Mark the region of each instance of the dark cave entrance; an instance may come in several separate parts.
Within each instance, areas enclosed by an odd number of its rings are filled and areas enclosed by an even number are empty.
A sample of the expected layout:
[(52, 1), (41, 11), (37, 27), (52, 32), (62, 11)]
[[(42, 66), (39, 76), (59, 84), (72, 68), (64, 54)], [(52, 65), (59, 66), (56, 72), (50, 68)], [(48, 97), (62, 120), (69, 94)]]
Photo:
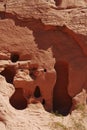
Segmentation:
[(5, 68), (0, 74), (5, 77), (5, 78), (7, 82), (12, 84), (13, 82), (14, 77), (16, 73), (16, 71), (14, 67), (10, 66), (9, 66)]
[(68, 91), (67, 89), (69, 81), (68, 76), (69, 78), (69, 66), (67, 62), (62, 61), (58, 61), (57, 63), (56, 61), (55, 68), (57, 74), (57, 78), (55, 86), (53, 92), (53, 110), (54, 112), (58, 112), (58, 113), (63, 115), (65, 116), (69, 114), (72, 104), (72, 98), (68, 95)]
[(54, 0), (57, 7), (58, 6), (62, 3), (62, 0)]
[(5, 19), (5, 13), (7, 12), (3, 11), (0, 11), (0, 19)]
[(16, 109), (21, 110), (25, 109), (27, 106), (27, 100), (24, 96), (23, 93), (23, 89), (21, 88), (16, 88), (14, 93), (9, 100), (11, 105)]
[(19, 54), (13, 53), (11, 55), (11, 61), (14, 63), (18, 61), (19, 59)]
[(39, 86), (36, 86), (34, 93), (34, 96), (37, 98), (41, 97), (41, 94)]

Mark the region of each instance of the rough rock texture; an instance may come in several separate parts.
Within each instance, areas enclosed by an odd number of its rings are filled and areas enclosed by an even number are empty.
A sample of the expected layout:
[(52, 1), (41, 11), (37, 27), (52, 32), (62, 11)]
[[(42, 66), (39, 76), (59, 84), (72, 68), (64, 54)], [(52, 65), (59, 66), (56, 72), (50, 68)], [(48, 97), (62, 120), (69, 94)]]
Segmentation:
[[(33, 1), (25, 0), (0, 0), (0, 129), (7, 130), (48, 130), (52, 129), (59, 130), (67, 129), (76, 130), (86, 130), (87, 128), (86, 121), (87, 123), (87, 77), (87, 15), (87, 0), (49, 0), (31, 0)], [(57, 117), (52, 114), (48, 113), (52, 111), (67, 117)], [(67, 114), (71, 113), (71, 115)]]

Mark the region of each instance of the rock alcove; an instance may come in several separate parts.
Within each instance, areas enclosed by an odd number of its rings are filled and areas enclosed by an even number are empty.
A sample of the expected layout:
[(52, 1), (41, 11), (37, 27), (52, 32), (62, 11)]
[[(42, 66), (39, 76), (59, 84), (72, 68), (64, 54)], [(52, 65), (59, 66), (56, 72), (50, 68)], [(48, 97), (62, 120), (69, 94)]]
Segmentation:
[(11, 61), (14, 63), (18, 61), (19, 59), (19, 54), (16, 53), (12, 53), (11, 56)]
[(26, 108), (27, 106), (27, 99), (24, 97), (23, 90), (22, 88), (16, 88), (14, 94), (10, 97), (10, 101), (9, 99), (11, 105), (16, 109), (18, 110), (22, 110)]
[(37, 98), (41, 97), (41, 94), (39, 86), (36, 86), (34, 94), (35, 97)]
[(62, 0), (54, 0), (57, 7), (58, 6), (62, 3)]
[(16, 68), (15, 70), (14, 66), (8, 66), (4, 68), (4, 69), (0, 74), (5, 77), (6, 81), (9, 83), (13, 84), (14, 77), (16, 73)]
[(68, 88), (69, 78), (68, 80), (69, 76), (69, 64), (67, 62), (63, 61), (57, 61), (55, 65), (55, 69), (57, 74), (57, 78), (56, 83), (53, 90), (53, 111), (63, 115), (66, 116), (68, 113), (69, 115), (70, 110), (72, 106), (72, 99), (69, 95), (68, 92)]

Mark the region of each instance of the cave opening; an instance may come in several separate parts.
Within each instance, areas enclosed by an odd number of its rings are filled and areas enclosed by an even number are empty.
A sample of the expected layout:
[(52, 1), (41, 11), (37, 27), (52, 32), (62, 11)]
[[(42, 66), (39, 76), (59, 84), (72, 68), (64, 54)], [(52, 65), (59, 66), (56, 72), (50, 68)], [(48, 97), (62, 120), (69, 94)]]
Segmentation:
[(18, 61), (19, 59), (19, 55), (15, 53), (12, 53), (11, 56), (11, 60), (13, 63)]
[(37, 98), (41, 97), (41, 94), (39, 86), (36, 86), (34, 93), (34, 96)]
[(7, 82), (12, 84), (14, 79), (14, 77), (16, 73), (16, 71), (14, 67), (10, 66), (6, 67), (5, 68), (0, 74), (5, 77), (5, 78)]
[(47, 72), (47, 69), (44, 69), (44, 72)]
[(57, 7), (58, 6), (62, 3), (62, 0), (54, 0)]
[(53, 94), (53, 111), (58, 113), (59, 114), (60, 114), (64, 116), (68, 115), (70, 111), (72, 104), (72, 98), (69, 96), (68, 91), (68, 87), (67, 89), (69, 82), (69, 78), (68, 80), (69, 76), (69, 64), (67, 62), (63, 61), (57, 61), (55, 65), (55, 68), (57, 75), (56, 83), (54, 87)]
[(14, 94), (10, 97), (9, 101), (12, 106), (16, 109), (18, 110), (22, 110), (26, 108), (27, 106), (27, 100), (24, 96), (23, 93), (23, 89), (21, 88), (16, 88)]
[(5, 19), (5, 11), (0, 11), (0, 19)]

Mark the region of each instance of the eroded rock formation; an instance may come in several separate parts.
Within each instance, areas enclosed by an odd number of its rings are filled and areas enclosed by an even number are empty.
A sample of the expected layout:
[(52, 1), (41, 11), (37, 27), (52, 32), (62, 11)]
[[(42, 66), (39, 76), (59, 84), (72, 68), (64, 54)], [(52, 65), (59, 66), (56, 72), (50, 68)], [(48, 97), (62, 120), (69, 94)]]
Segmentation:
[[(87, 35), (87, 0), (73, 0), (72, 2), (69, 0), (64, 0), (60, 1), (54, 0), (31, 0), (33, 1), (24, 0), (18, 1), (20, 0), (2, 0), (0, 3), (0, 82), (0, 117), (1, 121), (0, 128), (8, 130), (22, 130), (29, 129), (38, 130), (51, 129), (48, 127), (42, 127), (42, 121), (40, 119), (44, 120), (44, 125), (48, 126), (47, 125), (50, 119), (50, 113), (45, 112), (47, 111), (49, 112), (53, 111), (63, 115), (67, 115), (72, 112), (73, 109), (76, 109), (77, 104), (83, 105), (83, 101), (79, 102), (80, 97), (79, 94), (84, 88), (85, 94), (83, 93), (81, 94), (85, 95), (84, 101), (86, 107), (87, 98), (86, 94), (87, 88)], [(45, 123), (46, 117), (42, 117), (47, 114), (47, 121)], [(32, 120), (36, 124), (33, 126)], [(37, 118), (37, 114), (38, 112), (38, 120)], [(11, 122), (11, 118), (14, 120)], [(87, 128), (85, 125), (84, 123), (84, 127)], [(17, 124), (19, 120), (19, 125)], [(27, 118), (27, 121), (24, 120)]]

